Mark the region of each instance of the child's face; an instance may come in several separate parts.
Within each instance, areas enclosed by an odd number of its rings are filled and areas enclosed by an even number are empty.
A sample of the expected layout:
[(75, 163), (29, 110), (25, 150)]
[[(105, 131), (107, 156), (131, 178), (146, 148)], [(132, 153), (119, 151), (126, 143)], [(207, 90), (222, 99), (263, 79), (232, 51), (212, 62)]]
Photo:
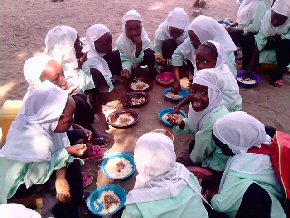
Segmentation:
[(95, 48), (97, 52), (105, 54), (110, 54), (112, 51), (112, 34), (109, 32), (106, 33), (94, 42)]
[(217, 57), (213, 50), (212, 51), (209, 47), (201, 45), (202, 46), (199, 46), (196, 52), (196, 62), (197, 70), (207, 69), (210, 68), (214, 68), (216, 67)]
[(140, 37), (142, 32), (142, 25), (140, 21), (130, 20), (125, 23), (125, 28), (126, 36), (132, 40), (134, 43), (136, 37)]
[(271, 23), (273, 27), (277, 27), (282, 25), (287, 21), (288, 17), (277, 13), (275, 11), (271, 10)]
[(74, 44), (74, 46), (76, 54), (76, 58), (78, 59), (82, 57), (84, 55), (82, 51), (83, 47), (83, 45), (79, 38), (79, 36), (77, 36), (77, 38)]
[(40, 80), (43, 81), (47, 80), (51, 82), (57, 86), (65, 90), (68, 88), (68, 84), (63, 74), (63, 69), (61, 65), (56, 61), (52, 60), (54, 61), (50, 61), (46, 66), (43, 72), (40, 77)]
[(191, 30), (189, 30), (188, 33), (191, 43), (195, 49), (199, 49), (198, 48), (201, 44), (201, 43), (199, 39), (195, 33)]
[(55, 128), (54, 132), (60, 133), (68, 131), (71, 126), (73, 121), (73, 117), (75, 110), (76, 106), (74, 101), (72, 97), (69, 96), (65, 107), (63, 113), (59, 119), (56, 129)]
[(192, 107), (195, 112), (199, 112), (202, 111), (207, 108), (209, 104), (208, 92), (208, 88), (209, 87), (194, 83), (192, 86), (191, 100)]
[(221, 149), (223, 154), (227, 156), (233, 156), (235, 155), (232, 151), (227, 145), (222, 143), (218, 138), (217, 139), (213, 133), (212, 135), (213, 139), (216, 145)]
[(184, 30), (169, 26), (169, 32), (171, 37), (176, 40), (178, 38), (183, 35), (184, 31)]

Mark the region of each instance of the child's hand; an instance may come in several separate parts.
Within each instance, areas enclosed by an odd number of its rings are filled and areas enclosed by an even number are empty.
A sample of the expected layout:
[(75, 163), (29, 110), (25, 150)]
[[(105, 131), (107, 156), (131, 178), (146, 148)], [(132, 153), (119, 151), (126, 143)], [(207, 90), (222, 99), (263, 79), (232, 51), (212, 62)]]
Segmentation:
[(129, 78), (130, 74), (128, 70), (124, 69), (123, 71), (122, 69), (121, 76), (124, 77)]
[(142, 44), (142, 41), (141, 36), (136, 36), (135, 38), (134, 36), (134, 41), (136, 45), (138, 45)]
[(168, 122), (175, 126), (184, 126), (184, 122), (182, 117), (180, 115), (176, 114), (169, 114), (167, 120)]
[(77, 85), (72, 87), (68, 90), (68, 94), (71, 95), (77, 90), (79, 86)]
[(180, 110), (180, 109), (179, 105), (175, 105), (177, 106), (174, 106), (173, 114), (179, 114)]
[(66, 148), (68, 153), (74, 156), (80, 157), (83, 156), (83, 155), (87, 149), (87, 146), (84, 144), (76, 144), (78, 145), (71, 146), (67, 146)]
[(66, 202), (70, 200), (71, 198), (70, 188), (68, 182), (65, 178), (57, 178), (55, 182), (56, 191), (57, 195), (56, 193), (56, 198), (61, 202)]
[(162, 55), (156, 55), (155, 58), (156, 63), (160, 65), (165, 65), (165, 60)]
[(92, 138), (92, 132), (90, 130), (83, 128), (83, 130), (85, 133), (87, 137), (87, 138), (89, 142)]

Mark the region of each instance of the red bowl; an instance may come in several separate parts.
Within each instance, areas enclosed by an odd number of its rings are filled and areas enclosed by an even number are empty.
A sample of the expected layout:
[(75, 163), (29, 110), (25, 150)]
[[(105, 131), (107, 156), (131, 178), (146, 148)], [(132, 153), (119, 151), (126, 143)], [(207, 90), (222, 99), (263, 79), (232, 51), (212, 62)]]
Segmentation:
[(156, 81), (160, 84), (164, 86), (171, 86), (173, 84), (174, 80), (174, 73), (170, 72), (164, 72), (156, 76)]

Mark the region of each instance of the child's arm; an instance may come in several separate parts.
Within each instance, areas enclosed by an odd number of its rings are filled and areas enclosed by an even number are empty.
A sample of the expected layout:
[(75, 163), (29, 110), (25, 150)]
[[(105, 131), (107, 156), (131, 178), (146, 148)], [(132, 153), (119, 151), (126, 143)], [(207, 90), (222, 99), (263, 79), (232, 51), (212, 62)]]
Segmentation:
[(177, 48), (174, 52), (172, 56), (172, 62), (173, 68), (175, 79), (174, 83), (172, 89), (173, 87), (173, 93), (176, 94), (180, 92), (181, 87), (179, 79), (180, 79), (180, 67), (183, 66), (184, 61), (184, 57), (182, 53), (181, 52), (180, 47), (177, 47)]
[(139, 37), (135, 37), (135, 41), (136, 49), (135, 56), (137, 59), (140, 55), (142, 51), (142, 40), (140, 35)]
[(173, 112), (174, 114), (178, 114), (180, 110), (180, 108), (184, 106), (189, 104), (191, 99), (191, 95), (188, 96), (188, 97), (183, 100), (175, 106), (174, 107), (174, 111)]
[(266, 10), (266, 6), (264, 2), (263, 1), (259, 1), (257, 8), (255, 11), (255, 15), (252, 23), (245, 27), (244, 29), (244, 33), (253, 32), (251, 33), (256, 33), (260, 30), (261, 22)]
[(56, 194), (57, 192), (56, 197), (60, 202), (66, 202), (71, 199), (71, 196), (70, 187), (66, 178), (66, 167), (64, 167), (60, 169), (56, 172), (56, 180), (55, 182)]

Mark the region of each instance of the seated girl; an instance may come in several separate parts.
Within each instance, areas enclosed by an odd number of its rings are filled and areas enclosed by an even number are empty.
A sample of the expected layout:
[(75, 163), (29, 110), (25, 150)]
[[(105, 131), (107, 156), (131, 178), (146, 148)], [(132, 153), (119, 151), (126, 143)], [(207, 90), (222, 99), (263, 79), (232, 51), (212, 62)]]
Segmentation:
[(30, 91), (26, 98), (22, 109), (16, 120), (12, 125), (9, 130), (6, 143), (0, 151), (0, 182), (1, 186), (0, 197), (0, 203), (6, 203), (9, 198), (23, 198), (37, 193), (42, 194), (43, 200), (43, 204), (42, 217), (78, 217), (78, 208), (83, 195), (82, 188), (82, 177), (80, 169), (80, 161), (69, 155), (71, 147), (65, 133), (71, 126), (75, 109), (75, 104), (73, 99), (68, 96), (67, 92), (54, 85), (47, 80)]
[(221, 91), (215, 86), (217, 80), (211, 76), (207, 72), (208, 69), (204, 69), (202, 73), (198, 73), (193, 80), (192, 90), (189, 107), (188, 118), (182, 119), (179, 115), (175, 114), (169, 115), (168, 121), (174, 125), (174, 134), (191, 134), (195, 137), (189, 148), (189, 154), (186, 154), (186, 159), (190, 158), (191, 162), (196, 164), (201, 162), (203, 167), (207, 167), (220, 172), (224, 170), (228, 157), (222, 154), (221, 150), (216, 145), (213, 140), (211, 132), (214, 124), (218, 118), (222, 117), (229, 113), (227, 109), (223, 104), (222, 95)]
[[(68, 84), (66, 80), (63, 75), (62, 66), (58, 62), (54, 60), (48, 55), (41, 54), (33, 57), (25, 61), (24, 68), (24, 75), (30, 86), (24, 98), (24, 102), (29, 94), (33, 90), (44, 81), (49, 81), (53, 83), (64, 90), (68, 90)], [(85, 99), (78, 99), (75, 94), (73, 97), (76, 103), (76, 108), (74, 118), (73, 128), (67, 132), (71, 144), (86, 144), (87, 142), (101, 137), (94, 129), (91, 125), (91, 122), (87, 120), (81, 120), (81, 118), (85, 119), (90, 117), (90, 108), (86, 102), (84, 104)], [(93, 147), (99, 150), (100, 155), (106, 151), (102, 149), (97, 147)], [(71, 92), (70, 90), (67, 92)]]
[(136, 178), (136, 182), (134, 188), (128, 194), (126, 200), (126, 205), (121, 218), (158, 218), (171, 218), (181, 217), (185, 218), (193, 217), (209, 217), (202, 201), (201, 188), (198, 181), (195, 176), (186, 169), (184, 165), (176, 162), (176, 158), (173, 141), (168, 137), (161, 133), (146, 133), (137, 140), (134, 152), (134, 158), (138, 174)]
[(189, 37), (174, 51), (172, 58), (172, 65), (174, 66), (175, 80), (173, 88), (176, 93), (180, 90), (180, 83), (179, 81), (180, 67), (183, 66), (185, 60), (189, 60), (195, 68), (196, 67), (195, 58), (197, 49), (204, 41), (211, 40), (218, 42), (223, 46), (224, 51), (227, 58), (227, 62), (226, 62), (235, 78), (237, 74), (237, 70), (235, 66), (235, 58), (234, 51), (236, 51), (236, 47), (231, 38), (225, 29), (218, 23), (213, 19), (206, 16), (200, 15), (192, 21), (189, 27), (188, 33)]
[[(287, 67), (290, 62), (290, 53), (289, 55), (290, 45), (290, 2), (286, 0), (276, 0), (271, 10), (267, 10), (264, 16), (262, 21), (260, 30), (255, 38), (256, 45), (252, 43), (253, 52), (247, 69), (246, 69), (248, 77), (254, 72), (257, 65), (259, 61), (259, 54), (260, 56), (260, 62), (264, 64), (266, 58), (261, 55), (266, 53), (264, 51), (272, 51), (266, 55), (268, 55), (267, 60), (272, 59), (276, 60), (277, 64), (277, 71), (271, 74), (271, 83), (273, 86), (280, 87), (283, 85), (283, 76), (286, 71), (287, 73)], [(269, 55), (273, 57), (269, 59)]]
[[(226, 63), (226, 58), (224, 53), (223, 48), (219, 43), (210, 40), (206, 41), (200, 45), (196, 52), (196, 61), (197, 73), (204, 73), (203, 69), (209, 69), (205, 72), (208, 74), (214, 74), (212, 79), (216, 81), (215, 85), (219, 88), (222, 93), (223, 101), (225, 107), (230, 111), (236, 111), (242, 109), (242, 99), (239, 93), (239, 88), (236, 80), (231, 73)], [(180, 102), (175, 108), (178, 110), (183, 106), (190, 103), (190, 97), (187, 98)]]
[(237, 20), (231, 26), (226, 28), (234, 42), (237, 46), (242, 48), (242, 69), (245, 70), (247, 69), (253, 52), (253, 45), (255, 40), (254, 35), (258, 33), (260, 29), (261, 25), (261, 21), (266, 11), (270, 9), (272, 4), (273, 0), (244, 0), (240, 6), (237, 15)]
[(119, 50), (122, 63), (122, 71), (121, 75), (128, 78), (131, 74), (133, 69), (137, 68), (138, 66), (147, 65), (148, 67), (148, 73), (152, 76), (156, 74), (155, 64), (155, 60), (154, 51), (150, 49), (151, 45), (151, 42), (143, 26), (142, 20), (141, 16), (136, 10), (132, 9), (125, 14), (122, 19), (122, 33), (116, 41), (116, 45), (118, 50)]
[(232, 157), (229, 160), (220, 185), (219, 193), (212, 198), (212, 205), (216, 211), (225, 213), (230, 217), (235, 217), (239, 218), (244, 217), (250, 218), (265, 217), (286, 217), (283, 209), (280, 203), (285, 197), (284, 191), (280, 183), (277, 178), (269, 156), (262, 154), (247, 153), (248, 149), (255, 147), (260, 148), (262, 144), (270, 146), (271, 138), (266, 134), (264, 124), (259, 121), (245, 112), (233, 112), (217, 120), (213, 128), (213, 137), (216, 145), (220, 147), (225, 155)]
[(164, 68), (164, 70), (170, 70), (172, 55), (174, 51), (188, 36), (187, 31), (189, 24), (189, 18), (187, 14), (183, 8), (175, 8), (174, 10), (170, 11), (166, 20), (158, 26), (158, 28), (155, 32), (155, 45), (154, 49), (155, 53), (155, 59), (156, 63)]
[[(105, 25), (101, 24), (96, 24), (89, 27), (86, 32), (86, 38), (88, 45), (84, 48), (88, 51), (87, 56), (87, 60), (83, 63), (82, 68), (87, 75), (90, 79), (89, 83), (91, 88), (90, 92), (92, 93), (93, 101), (98, 101), (105, 100), (104, 94), (112, 92), (114, 88), (112, 80), (112, 75), (120, 75), (121, 71), (121, 63), (120, 56), (118, 51), (112, 51), (112, 35), (109, 29)], [(100, 101), (99, 105), (102, 103)]]

